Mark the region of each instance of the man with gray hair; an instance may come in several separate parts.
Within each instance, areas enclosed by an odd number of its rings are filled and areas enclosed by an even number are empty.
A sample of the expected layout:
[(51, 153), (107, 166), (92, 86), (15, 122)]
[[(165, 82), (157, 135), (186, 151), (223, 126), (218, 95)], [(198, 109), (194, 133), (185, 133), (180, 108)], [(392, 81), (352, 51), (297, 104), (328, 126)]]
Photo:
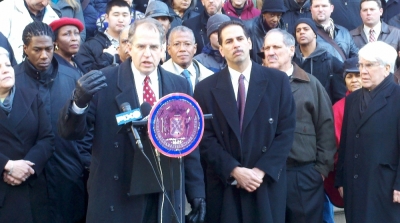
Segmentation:
[(336, 176), (335, 185), (344, 199), (346, 222), (350, 223), (357, 222), (400, 222), (400, 145), (399, 141), (400, 129), (400, 106), (399, 102), (400, 94), (400, 87), (394, 83), (392, 74), (397, 54), (396, 50), (392, 46), (380, 41), (367, 43), (359, 52), (358, 67), (360, 71), (362, 88), (349, 95), (346, 99)]
[[(185, 208), (181, 202), (184, 198), (184, 190), (192, 208), (192, 215), (195, 222), (204, 220), (205, 210), (205, 194), (203, 174), (197, 149), (183, 158), (183, 163), (176, 159), (168, 159), (162, 155), (159, 160), (153, 155), (154, 150), (145, 131), (139, 131), (143, 144), (142, 152), (136, 144), (131, 143), (129, 132), (118, 133), (121, 129), (115, 120), (115, 115), (122, 112), (121, 105), (127, 101), (134, 110), (147, 101), (151, 106), (160, 98), (168, 94), (177, 92), (190, 94), (189, 85), (184, 79), (164, 70), (159, 65), (164, 35), (162, 25), (153, 18), (144, 18), (133, 23), (129, 31), (129, 50), (131, 58), (116, 67), (108, 67), (100, 71), (94, 70), (87, 73), (78, 80), (71, 100), (67, 101), (60, 115), (58, 126), (60, 134), (65, 138), (70, 139), (80, 138), (94, 125), (94, 137), (92, 150), (93, 154), (88, 185), (89, 199), (87, 215), (87, 222), (182, 222)], [(149, 163), (160, 164), (161, 180), (165, 184), (160, 186)], [(182, 169), (181, 175), (178, 171), (171, 173), (171, 169)]]
[(177, 26), (171, 30), (168, 40), (168, 53), (172, 57), (161, 66), (165, 69), (170, 72), (183, 77), (187, 80), (193, 94), (194, 87), (198, 82), (207, 77), (213, 74), (213, 72), (205, 67), (200, 63), (197, 60), (193, 59), (194, 53), (195, 55), (197, 45), (196, 45), (194, 36), (192, 30), (184, 26)]
[(307, 73), (291, 61), (295, 50), (295, 41), (293, 36), (284, 30), (278, 29), (272, 29), (266, 34), (263, 47), (264, 55), (264, 62), (265, 66), (277, 69), (286, 73), (290, 78), (290, 83), (296, 107), (296, 127), (293, 145), (286, 162), (287, 172), (287, 185), (286, 222), (306, 223), (313, 222), (322, 222), (324, 194), (323, 182), (333, 168), (333, 158), (336, 151), (333, 121), (333, 116), (330, 99), (324, 88), (315, 77)]

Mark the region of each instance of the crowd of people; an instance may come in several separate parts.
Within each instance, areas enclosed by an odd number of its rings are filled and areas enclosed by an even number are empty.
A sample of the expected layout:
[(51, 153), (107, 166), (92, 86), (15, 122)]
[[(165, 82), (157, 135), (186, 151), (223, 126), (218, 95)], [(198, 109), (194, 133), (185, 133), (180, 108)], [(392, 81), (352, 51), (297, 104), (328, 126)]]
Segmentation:
[[(395, 0), (167, 0), (0, 0), (0, 166), (4, 177), (0, 184), (0, 222), (40, 222), (59, 223), (100, 222), (281, 223), (334, 223), (333, 205), (344, 209), (347, 223), (400, 222), (400, 103), (400, 58), (400, 4)], [(128, 102), (132, 108), (138, 108), (144, 103), (153, 104), (169, 93), (183, 93), (194, 97), (204, 114), (212, 114), (213, 118), (205, 121), (204, 133), (198, 148), (184, 158), (170, 159), (155, 151), (145, 128), (138, 129), (143, 145), (142, 150), (133, 142), (129, 130), (116, 124), (115, 115), (123, 111), (122, 104)], [(185, 213), (185, 198), (191, 206), (190, 213)]]

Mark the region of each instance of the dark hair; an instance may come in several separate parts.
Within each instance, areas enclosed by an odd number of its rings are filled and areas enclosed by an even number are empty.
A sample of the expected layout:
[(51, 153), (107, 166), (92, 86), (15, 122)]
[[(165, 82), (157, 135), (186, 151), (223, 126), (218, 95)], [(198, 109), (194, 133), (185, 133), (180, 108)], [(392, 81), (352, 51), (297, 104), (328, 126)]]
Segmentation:
[(106, 12), (105, 12), (108, 16), (111, 10), (114, 6), (121, 7), (127, 7), (129, 10), (130, 12), (131, 8), (127, 2), (123, 0), (113, 0), (109, 2), (108, 2), (106, 6)]
[[(310, 6), (312, 6), (313, 2), (313, 0), (310, 0)], [(328, 0), (331, 5), (332, 5), (332, 0)]]
[(222, 47), (222, 43), (221, 34), (223, 29), (229, 26), (236, 25), (236, 26), (240, 26), (243, 30), (243, 32), (246, 38), (249, 38), (249, 36), (244, 25), (241, 21), (233, 20), (229, 21), (227, 21), (221, 24), (218, 29), (218, 42)]
[(32, 39), (32, 37), (37, 36), (48, 36), (52, 39), (53, 43), (55, 41), (55, 37), (53, 32), (50, 26), (45, 23), (39, 21), (35, 21), (27, 25), (23, 31), (22, 36), (22, 40), (24, 44), (24, 45), (28, 46), (30, 43)]
[(361, 11), (361, 7), (362, 3), (369, 1), (376, 2), (379, 8), (382, 8), (382, 2), (379, 0), (361, 0), (360, 3), (360, 9)]

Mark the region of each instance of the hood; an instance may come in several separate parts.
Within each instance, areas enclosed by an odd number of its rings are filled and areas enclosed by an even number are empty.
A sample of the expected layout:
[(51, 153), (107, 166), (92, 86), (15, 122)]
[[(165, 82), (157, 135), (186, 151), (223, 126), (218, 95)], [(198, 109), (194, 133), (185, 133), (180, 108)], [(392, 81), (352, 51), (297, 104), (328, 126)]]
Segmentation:
[(310, 11), (310, 0), (306, 0), (302, 7), (294, 0), (285, 0), (284, 5), (285, 3), (285, 6), (288, 10), (289, 11), (295, 12), (300, 11), (300, 12), (305, 11)]
[[(317, 41), (317, 45), (316, 48), (306, 59), (317, 57), (325, 53), (326, 51), (325, 47), (324, 49)], [(295, 49), (295, 57), (301, 61), (303, 62), (303, 60), (302, 53), (301, 53), (299, 45), (297, 45)]]

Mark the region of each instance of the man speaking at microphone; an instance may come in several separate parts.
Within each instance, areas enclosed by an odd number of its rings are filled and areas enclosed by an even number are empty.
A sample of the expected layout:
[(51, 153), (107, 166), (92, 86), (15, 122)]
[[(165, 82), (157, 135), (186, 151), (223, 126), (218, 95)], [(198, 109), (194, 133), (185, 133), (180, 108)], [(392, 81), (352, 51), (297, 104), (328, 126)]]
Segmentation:
[[(160, 57), (162, 53), (162, 42), (164, 35), (162, 25), (154, 19), (147, 18), (134, 21), (129, 31), (129, 48), (131, 58), (126, 61), (119, 66), (106, 68), (100, 71), (91, 71), (80, 78), (77, 82), (72, 100), (68, 101), (60, 114), (58, 125), (60, 135), (68, 139), (81, 139), (90, 127), (94, 126), (94, 134), (92, 154), (92, 159), (88, 184), (89, 200), (87, 222), (178, 222), (185, 222), (183, 216), (185, 208), (181, 204), (181, 199), (185, 192), (188, 200), (191, 204), (193, 210), (189, 215), (192, 222), (203, 222), (205, 213), (205, 190), (198, 149), (184, 157), (181, 165), (184, 178), (182, 189), (171, 186), (169, 191), (166, 183), (166, 193), (173, 204), (173, 209), (161, 191), (150, 193), (148, 188), (158, 185), (157, 181), (143, 184), (154, 173), (144, 166), (149, 165), (142, 152), (132, 145), (129, 133), (119, 133), (121, 128), (117, 124), (115, 115), (122, 112), (120, 106), (127, 101), (133, 109), (138, 108), (144, 101), (152, 105), (161, 97), (168, 94), (178, 92), (191, 94), (189, 86), (185, 79), (166, 71), (159, 66)], [(145, 150), (152, 150), (147, 135), (142, 133), (141, 138)], [(171, 171), (167, 168), (162, 168), (163, 175), (168, 175)], [(171, 174), (172, 178), (179, 178), (179, 172)], [(141, 185), (132, 191), (132, 184)], [(175, 158), (171, 163), (178, 162)], [(155, 159), (152, 155), (148, 159)]]

